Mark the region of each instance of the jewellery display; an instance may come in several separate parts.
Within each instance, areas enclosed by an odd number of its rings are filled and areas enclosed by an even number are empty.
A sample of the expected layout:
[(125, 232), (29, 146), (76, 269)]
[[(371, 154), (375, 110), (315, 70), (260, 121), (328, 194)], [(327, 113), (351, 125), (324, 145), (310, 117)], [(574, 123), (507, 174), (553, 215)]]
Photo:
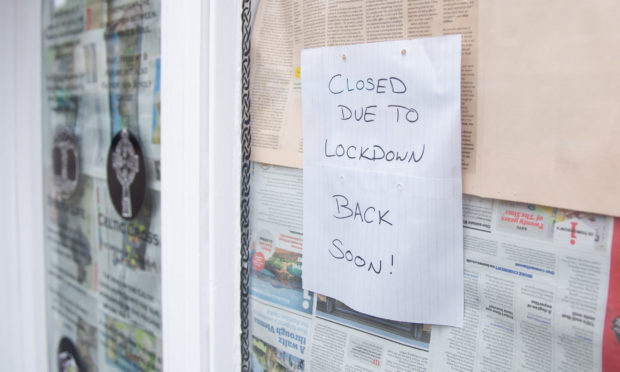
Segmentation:
[(73, 194), (76, 189), (78, 184), (79, 166), (79, 159), (75, 134), (66, 126), (62, 125), (57, 127), (53, 140), (52, 151), (53, 171), (54, 183), (59, 199), (67, 199)]
[(119, 215), (125, 219), (131, 219), (135, 217), (139, 211), (144, 199), (146, 188), (145, 165), (141, 149), (138, 141), (135, 136), (126, 129), (121, 129), (114, 137), (112, 141), (108, 156), (107, 173), (108, 186), (110, 195), (115, 208)]

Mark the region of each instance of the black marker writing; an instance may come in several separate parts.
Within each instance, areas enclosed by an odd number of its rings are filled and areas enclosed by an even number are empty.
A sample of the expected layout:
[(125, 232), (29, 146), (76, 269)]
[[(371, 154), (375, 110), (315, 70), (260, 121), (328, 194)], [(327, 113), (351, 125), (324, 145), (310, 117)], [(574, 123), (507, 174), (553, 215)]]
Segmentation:
[(425, 149), (425, 144), (422, 145), (422, 149), (416, 153), (416, 150), (406, 151), (402, 151), (386, 149), (379, 145), (365, 146), (348, 145), (338, 144), (332, 149), (329, 145), (328, 139), (325, 139), (324, 146), (324, 155), (326, 158), (339, 157), (344, 157), (353, 160), (357, 160), (378, 161), (383, 160), (387, 162), (397, 161), (411, 163), (417, 163), (421, 161), (424, 155)]
[(355, 202), (355, 206), (349, 206), (349, 200), (345, 195), (337, 194), (332, 196), (336, 204), (336, 213), (332, 216), (338, 219), (344, 219), (351, 218), (354, 222), (359, 218), (360, 222), (370, 223), (385, 224), (392, 226), (392, 224), (386, 217), (390, 211), (389, 209), (382, 211), (373, 206), (369, 206), (364, 209), (364, 208), (360, 206), (359, 202)]
[(396, 109), (396, 122), (399, 122), (400, 118), (400, 112), (401, 108), (405, 112), (404, 116), (406, 120), (410, 123), (415, 123), (419, 119), (419, 115), (417, 111), (413, 108), (409, 108), (405, 106), (397, 105), (388, 105), (388, 107), (391, 107)]
[(336, 107), (340, 108), (341, 116), (341, 120), (348, 120), (354, 117), (356, 121), (360, 121), (363, 119), (364, 122), (375, 122), (374, 116), (376, 115), (375, 110), (377, 107), (376, 105), (372, 105), (364, 107), (361, 107), (358, 112), (358, 108), (353, 109), (353, 111), (348, 107), (344, 105), (339, 105)]
[[(343, 77), (342, 74), (335, 74), (330, 79), (328, 85), (328, 90), (333, 94), (340, 94), (345, 92), (364, 91), (374, 91), (378, 94), (382, 94), (389, 92), (396, 94), (402, 94), (406, 92), (407, 88), (404, 82), (399, 77), (378, 78), (375, 84), (375, 79), (371, 77), (370, 78), (355, 80), (356, 79), (351, 80), (347, 77)], [(389, 84), (389, 91), (388, 88), (388, 82)]]
[[(368, 263), (367, 272), (373, 272), (376, 274), (380, 274), (382, 269), (382, 261), (380, 258), (378, 261), (378, 265), (374, 262), (370, 261), (359, 255), (355, 255), (349, 250), (343, 251), (343, 242), (339, 239), (333, 239), (330, 246), (328, 247), (328, 251), (332, 257), (338, 260), (344, 260), (352, 263), (356, 266), (360, 268), (364, 268)], [(393, 254), (392, 256), (392, 267), (393, 265)]]

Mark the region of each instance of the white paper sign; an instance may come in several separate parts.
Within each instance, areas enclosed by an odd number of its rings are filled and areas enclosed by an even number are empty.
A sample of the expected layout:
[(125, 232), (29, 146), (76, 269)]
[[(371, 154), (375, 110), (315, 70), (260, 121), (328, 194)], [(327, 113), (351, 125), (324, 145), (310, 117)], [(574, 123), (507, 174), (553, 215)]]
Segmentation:
[(355, 310), (375, 316), (399, 321), (463, 326), (463, 260), (460, 97), (461, 35), (442, 37), (302, 50), (301, 66), (304, 149), (304, 229), (303, 288), (340, 300)]

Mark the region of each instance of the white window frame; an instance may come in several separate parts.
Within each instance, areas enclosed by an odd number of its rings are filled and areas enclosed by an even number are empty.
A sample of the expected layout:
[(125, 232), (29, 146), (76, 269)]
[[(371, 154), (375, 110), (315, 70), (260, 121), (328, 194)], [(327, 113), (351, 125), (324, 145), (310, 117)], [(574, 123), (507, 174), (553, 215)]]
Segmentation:
[[(240, 111), (241, 53), (241, 5), (240, 1), (162, 0), (162, 122), (178, 124), (162, 126), (162, 277), (164, 370), (240, 371), (240, 317), (239, 312), (240, 228), (241, 115)], [(193, 247), (180, 255), (179, 247)]]

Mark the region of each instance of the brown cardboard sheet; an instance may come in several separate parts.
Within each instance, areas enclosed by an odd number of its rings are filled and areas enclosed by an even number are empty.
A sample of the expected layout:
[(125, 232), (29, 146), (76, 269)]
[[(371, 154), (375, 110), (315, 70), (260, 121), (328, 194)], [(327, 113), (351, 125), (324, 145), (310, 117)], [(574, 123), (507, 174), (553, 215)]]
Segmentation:
[(620, 2), (612, 0), (580, 1), (527, 1), (513, 2), (482, 1), (479, 7), (477, 160), (476, 174), (464, 174), (464, 192), (477, 195), (620, 216), (620, 58)]

